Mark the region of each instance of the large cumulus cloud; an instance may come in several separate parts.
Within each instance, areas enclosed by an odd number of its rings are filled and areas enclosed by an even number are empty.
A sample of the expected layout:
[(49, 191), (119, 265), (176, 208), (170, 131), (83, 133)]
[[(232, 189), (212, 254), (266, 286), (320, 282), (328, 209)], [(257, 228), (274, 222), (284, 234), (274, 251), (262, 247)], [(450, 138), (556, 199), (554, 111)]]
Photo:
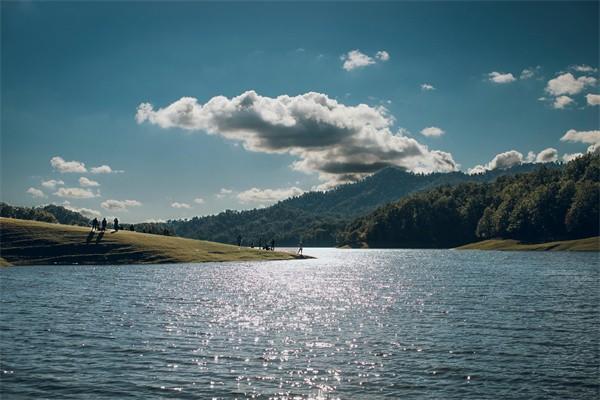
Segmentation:
[(232, 99), (218, 95), (202, 105), (193, 97), (184, 97), (163, 108), (155, 109), (150, 103), (143, 103), (138, 106), (136, 117), (138, 123), (148, 122), (164, 128), (178, 128), (220, 135), (228, 139), (241, 142), (246, 149), (258, 152), (291, 154), (299, 159), (292, 164), (294, 169), (305, 172), (318, 172), (321, 180), (333, 184), (356, 180), (387, 166), (399, 166), (415, 172), (453, 171), (458, 168), (450, 153), (432, 150), (414, 139), (392, 131), (394, 120), (383, 107), (373, 107), (363, 104), (352, 106), (342, 104), (324, 94), (312, 92), (296, 96), (281, 95), (275, 98), (261, 96), (253, 91), (248, 91)]

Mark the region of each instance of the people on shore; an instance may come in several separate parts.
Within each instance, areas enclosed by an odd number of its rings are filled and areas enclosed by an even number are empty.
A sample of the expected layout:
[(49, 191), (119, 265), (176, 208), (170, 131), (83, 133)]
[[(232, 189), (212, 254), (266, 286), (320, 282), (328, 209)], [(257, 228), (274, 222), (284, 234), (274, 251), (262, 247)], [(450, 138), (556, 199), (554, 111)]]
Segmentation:
[(94, 218), (92, 221), (92, 227), (91, 231), (93, 232), (98, 230), (99, 226), (99, 223), (97, 218)]
[(118, 218), (115, 217), (113, 221), (113, 227), (115, 232), (119, 230), (119, 223)]
[(106, 230), (107, 222), (106, 218), (103, 218), (102, 222), (101, 223), (101, 230), (104, 231)]
[(299, 243), (299, 247), (297, 253), (297, 254), (302, 256), (303, 250), (303, 244), (301, 239)]
[(272, 239), (271, 244), (271, 251), (274, 251), (275, 247), (275, 241), (276, 240)]

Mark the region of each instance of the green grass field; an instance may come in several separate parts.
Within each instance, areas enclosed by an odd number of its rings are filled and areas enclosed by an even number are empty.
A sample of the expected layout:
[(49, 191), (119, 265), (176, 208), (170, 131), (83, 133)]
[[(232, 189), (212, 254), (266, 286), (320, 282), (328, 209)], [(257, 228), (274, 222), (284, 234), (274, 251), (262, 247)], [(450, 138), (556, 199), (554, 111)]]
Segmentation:
[(13, 265), (89, 264), (143, 264), (266, 260), (280, 260), (299, 258), (291, 253), (258, 250), (213, 242), (125, 231), (111, 231), (91, 233), (89, 228), (6, 218), (0, 218), (0, 266)]
[(489, 240), (473, 243), (458, 247), (459, 250), (493, 250), (516, 251), (600, 251), (600, 237), (599, 236), (582, 239), (563, 241), (558, 241), (534, 244), (524, 243), (514, 240)]

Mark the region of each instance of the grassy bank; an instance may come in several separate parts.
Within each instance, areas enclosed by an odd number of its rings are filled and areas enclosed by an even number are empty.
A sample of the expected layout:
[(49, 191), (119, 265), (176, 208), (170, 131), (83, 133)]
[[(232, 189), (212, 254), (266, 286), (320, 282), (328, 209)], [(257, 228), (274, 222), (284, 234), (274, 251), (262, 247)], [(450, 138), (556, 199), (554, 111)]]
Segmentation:
[(524, 243), (514, 240), (498, 240), (500, 239), (489, 240), (473, 243), (458, 247), (459, 250), (493, 250), (516, 251), (600, 251), (600, 238), (599, 236), (582, 239), (532, 244), (528, 243)]
[(265, 260), (281, 260), (298, 258), (290, 253), (257, 250), (212, 242), (126, 231), (111, 231), (91, 233), (89, 228), (6, 218), (0, 218), (0, 265), (91, 264), (140, 264)]

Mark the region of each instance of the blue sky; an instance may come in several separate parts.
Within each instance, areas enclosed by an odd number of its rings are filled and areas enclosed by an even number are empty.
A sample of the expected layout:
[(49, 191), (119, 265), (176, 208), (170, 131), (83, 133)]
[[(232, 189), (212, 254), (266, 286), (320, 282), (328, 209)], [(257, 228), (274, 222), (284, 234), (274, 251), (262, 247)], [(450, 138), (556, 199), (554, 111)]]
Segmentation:
[[(384, 165), (399, 165), (413, 170), (492, 169), (524, 162), (542, 162), (585, 151), (598, 143), (598, 2), (472, 3), (192, 3), (132, 2), (120, 3), (2, 2), (1, 125), (2, 201), (20, 205), (61, 204), (131, 221), (185, 217), (266, 205), (284, 196), (357, 179)], [(113, 173), (91, 173), (91, 167), (109, 166)]]

